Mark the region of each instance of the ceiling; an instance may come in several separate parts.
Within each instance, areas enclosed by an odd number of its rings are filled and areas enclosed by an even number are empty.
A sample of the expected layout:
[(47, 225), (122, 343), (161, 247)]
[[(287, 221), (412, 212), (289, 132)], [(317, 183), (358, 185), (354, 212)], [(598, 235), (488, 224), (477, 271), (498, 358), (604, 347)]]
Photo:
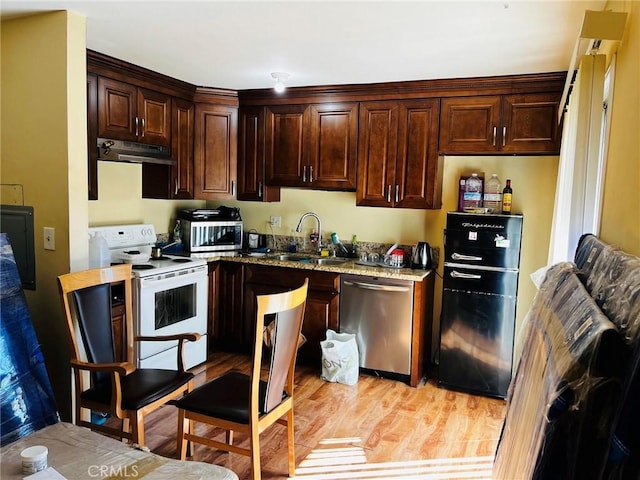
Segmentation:
[(87, 18), (87, 48), (106, 54), (196, 85), (235, 89), (270, 88), (275, 83), (270, 72), (289, 72), (288, 86), (330, 85), (455, 78), (550, 72), (567, 70), (585, 10), (603, 10), (605, 1), (560, 0), (390, 1), (246, 1), (240, 0), (144, 1), (34, 1), (1, 1), (0, 8), (3, 18), (37, 12), (65, 9), (79, 13)]

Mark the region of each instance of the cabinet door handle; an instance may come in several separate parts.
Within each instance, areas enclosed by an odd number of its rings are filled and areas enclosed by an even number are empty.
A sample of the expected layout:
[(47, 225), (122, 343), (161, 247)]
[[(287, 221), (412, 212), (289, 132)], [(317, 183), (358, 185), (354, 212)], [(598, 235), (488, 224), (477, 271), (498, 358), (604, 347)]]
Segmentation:
[(178, 191), (178, 180), (176, 177), (174, 184), (175, 182), (174, 195), (177, 195)]
[(231, 195), (234, 196), (235, 196), (235, 181), (231, 181)]
[(313, 181), (313, 167), (311, 164), (309, 167), (309, 183), (312, 183)]
[(388, 185), (387, 196), (387, 202), (390, 203), (391, 203), (391, 184)]
[(259, 182), (258, 189), (258, 197), (261, 198), (262, 198), (263, 194), (263, 187), (262, 182)]
[(139, 134), (139, 120), (137, 116), (135, 118), (135, 136), (137, 137)]
[(468, 279), (473, 279), (477, 280), (482, 279), (482, 275), (464, 273), (453, 270), (449, 275), (453, 278)]
[(302, 178), (303, 183), (306, 183), (306, 174), (307, 166), (305, 166), (307, 165), (303, 166), (303, 180)]
[(506, 135), (507, 127), (505, 126), (503, 126), (502, 135), (502, 146), (504, 147), (506, 144)]
[(497, 128), (495, 125), (493, 128), (493, 138), (492, 145), (495, 146), (496, 146), (496, 144)]
[(395, 186), (395, 202), (398, 203), (399, 201), (399, 186), (397, 183)]
[(142, 132), (141, 136), (144, 137), (145, 135), (145, 120), (143, 117), (141, 120), (141, 132)]

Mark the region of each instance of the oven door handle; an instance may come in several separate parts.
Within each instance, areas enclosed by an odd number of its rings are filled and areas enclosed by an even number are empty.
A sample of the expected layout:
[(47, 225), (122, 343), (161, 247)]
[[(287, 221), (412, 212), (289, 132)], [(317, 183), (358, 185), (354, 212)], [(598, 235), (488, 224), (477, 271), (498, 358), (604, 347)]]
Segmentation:
[(140, 288), (144, 288), (151, 285), (156, 286), (163, 283), (172, 284), (178, 283), (183, 284), (189, 283), (188, 281), (206, 280), (207, 276), (207, 266), (200, 267), (197, 267), (198, 269), (194, 271), (180, 274), (180, 272), (171, 272), (157, 276), (143, 277), (139, 278), (140, 284)]
[(190, 333), (186, 333), (171, 335), (145, 336), (136, 336), (133, 341), (167, 341), (184, 340), (194, 342), (198, 341), (201, 337), (201, 334), (194, 332)]

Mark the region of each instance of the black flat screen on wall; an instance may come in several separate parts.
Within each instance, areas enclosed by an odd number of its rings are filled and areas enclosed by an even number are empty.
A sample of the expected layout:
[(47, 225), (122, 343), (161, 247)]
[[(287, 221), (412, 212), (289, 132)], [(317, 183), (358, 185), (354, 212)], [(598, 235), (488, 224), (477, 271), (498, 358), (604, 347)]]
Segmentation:
[(28, 206), (6, 205), (0, 205), (0, 231), (8, 234), (16, 262), (23, 288), (32, 290), (36, 290), (35, 273), (34, 227), (34, 212), (33, 207)]

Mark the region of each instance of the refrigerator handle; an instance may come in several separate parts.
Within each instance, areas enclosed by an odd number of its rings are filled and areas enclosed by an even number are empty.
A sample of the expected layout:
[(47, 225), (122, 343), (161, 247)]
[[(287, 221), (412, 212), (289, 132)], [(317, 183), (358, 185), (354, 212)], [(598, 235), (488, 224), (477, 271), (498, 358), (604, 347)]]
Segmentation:
[(461, 254), (454, 252), (451, 258), (455, 260), (477, 261), (482, 261), (483, 257), (468, 255)]
[(451, 278), (470, 279), (478, 280), (482, 279), (482, 275), (474, 274), (462, 273), (455, 270), (452, 270), (450, 274)]

